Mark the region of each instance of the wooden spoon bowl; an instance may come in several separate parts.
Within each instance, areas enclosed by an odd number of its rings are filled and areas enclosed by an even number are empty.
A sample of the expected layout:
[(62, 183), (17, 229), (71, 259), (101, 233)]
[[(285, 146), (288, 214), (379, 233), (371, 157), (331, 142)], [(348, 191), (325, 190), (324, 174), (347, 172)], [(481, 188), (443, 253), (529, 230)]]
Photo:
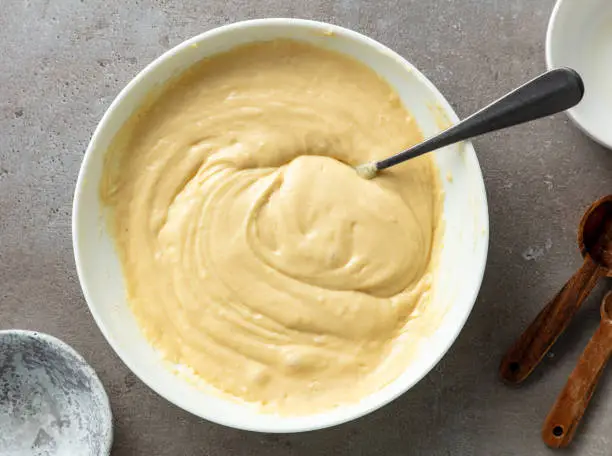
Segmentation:
[(581, 228), (579, 231), (579, 244), (583, 257), (590, 256), (592, 260), (605, 270), (607, 276), (612, 276), (612, 194), (610, 196), (603, 198), (587, 210), (581, 222)]

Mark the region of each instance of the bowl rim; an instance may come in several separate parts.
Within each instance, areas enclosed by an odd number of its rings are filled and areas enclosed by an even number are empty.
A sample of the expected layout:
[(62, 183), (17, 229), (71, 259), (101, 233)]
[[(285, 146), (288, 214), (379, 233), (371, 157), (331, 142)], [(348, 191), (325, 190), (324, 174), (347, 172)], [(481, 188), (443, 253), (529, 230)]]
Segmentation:
[(113, 441), (113, 416), (109, 398), (104, 386), (93, 367), (87, 362), (83, 356), (72, 347), (65, 342), (49, 334), (37, 331), (17, 329), (8, 329), (4, 330), (0, 330), (0, 340), (4, 336), (16, 336), (23, 340), (27, 339), (31, 340), (35, 339), (43, 342), (48, 346), (64, 355), (75, 358), (81, 365), (86, 374), (94, 383), (101, 394), (102, 403), (101, 408), (102, 412), (108, 419), (105, 427), (106, 431), (102, 436), (102, 454), (110, 455)]
[[(550, 70), (560, 67), (554, 60), (552, 56), (556, 41), (554, 37), (557, 33), (558, 23), (557, 21), (561, 13), (562, 8), (567, 4), (573, 3), (566, 0), (557, 0), (551, 13), (548, 23), (545, 40), (545, 61), (547, 69)], [(566, 112), (571, 121), (588, 137), (608, 149), (612, 149), (612, 143), (598, 135), (580, 115), (575, 108), (570, 108)], [(578, 4), (574, 1), (573, 4)]]
[(89, 309), (97, 325), (107, 341), (123, 362), (142, 382), (170, 403), (199, 417), (229, 427), (248, 431), (272, 433), (289, 433), (313, 431), (339, 425), (362, 417), (386, 405), (405, 393), (432, 371), (453, 345), (472, 311), (481, 288), (487, 262), (489, 243), (489, 214), (484, 180), (478, 159), (470, 141), (465, 142), (465, 156), (473, 168), (477, 178), (473, 179), (474, 191), (480, 196), (480, 209), (482, 232), (482, 252), (478, 267), (473, 273), (476, 280), (464, 313), (447, 335), (447, 342), (439, 353), (428, 361), (421, 374), (402, 385), (398, 392), (389, 393), (371, 406), (365, 406), (345, 414), (337, 418), (329, 418), (317, 413), (317, 423), (306, 425), (291, 422), (291, 417), (281, 417), (289, 419), (290, 424), (271, 426), (254, 422), (247, 426), (219, 416), (213, 411), (197, 408), (187, 401), (175, 396), (171, 398), (166, 395), (166, 390), (144, 375), (140, 368), (129, 363), (123, 355), (125, 350), (114, 338), (103, 322), (102, 317), (92, 302), (92, 296), (84, 279), (83, 262), (79, 248), (80, 195), (84, 190), (84, 175), (92, 156), (102, 130), (114, 113), (121, 101), (139, 84), (147, 73), (175, 55), (202, 41), (220, 34), (252, 27), (273, 26), (292, 26), (319, 31), (331, 32), (375, 49), (384, 54), (390, 55), (426, 87), (452, 123), (458, 122), (459, 118), (449, 103), (432, 82), (413, 65), (395, 51), (367, 36), (347, 28), (333, 24), (315, 20), (291, 18), (262, 18), (236, 22), (217, 27), (192, 37), (180, 43), (156, 58), (143, 69), (121, 90), (104, 114), (94, 131), (83, 158), (76, 183), (72, 212), (72, 240), (77, 273), (82, 290)]

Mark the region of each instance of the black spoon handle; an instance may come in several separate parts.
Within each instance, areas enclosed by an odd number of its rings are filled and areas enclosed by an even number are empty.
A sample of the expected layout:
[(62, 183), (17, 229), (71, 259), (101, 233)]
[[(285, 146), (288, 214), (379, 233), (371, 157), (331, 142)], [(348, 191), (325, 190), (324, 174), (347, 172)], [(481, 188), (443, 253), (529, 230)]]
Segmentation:
[(551, 115), (575, 106), (582, 98), (584, 94), (584, 85), (580, 76), (575, 70), (567, 68), (561, 68), (546, 72), (525, 84), (455, 125), (435, 136), (411, 148), (376, 163), (377, 169), (381, 170), (426, 153), (448, 145), (484, 134)]

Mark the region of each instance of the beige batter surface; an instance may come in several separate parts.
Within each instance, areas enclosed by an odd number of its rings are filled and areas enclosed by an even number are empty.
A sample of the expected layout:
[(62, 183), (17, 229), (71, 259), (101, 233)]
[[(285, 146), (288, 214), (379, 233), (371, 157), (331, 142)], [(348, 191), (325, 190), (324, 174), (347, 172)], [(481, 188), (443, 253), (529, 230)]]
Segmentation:
[(119, 134), (107, 156), (101, 193), (103, 202), (112, 209), (110, 222), (124, 271), (130, 306), (147, 338), (172, 362), (189, 366), (211, 386), (238, 399), (259, 404), (265, 410), (289, 414), (308, 414), (363, 398), (396, 378), (406, 367), (409, 355), (420, 335), (409, 330), (409, 322), (425, 310), (430, 297), (433, 258), (438, 247), (435, 234), (441, 218), (441, 191), (433, 159), (424, 155), (370, 181), (358, 178), (352, 166), (389, 155), (421, 140), (419, 129), (390, 86), (364, 65), (339, 54), (287, 40), (251, 45), (205, 60), (170, 84), (148, 107), (140, 111)]

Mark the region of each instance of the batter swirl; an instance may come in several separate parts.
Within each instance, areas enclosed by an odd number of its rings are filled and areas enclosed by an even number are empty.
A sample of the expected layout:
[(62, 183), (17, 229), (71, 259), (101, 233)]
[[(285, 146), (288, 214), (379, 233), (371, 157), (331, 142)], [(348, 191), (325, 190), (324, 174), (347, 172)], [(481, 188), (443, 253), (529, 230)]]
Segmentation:
[(187, 365), (217, 390), (277, 412), (293, 414), (311, 413), (359, 399), (387, 384), (405, 369), (405, 356), (412, 342), (405, 324), (427, 307), (433, 275), (432, 260), (438, 247), (435, 234), (441, 218), (441, 192), (433, 159), (424, 155), (370, 181), (359, 178), (351, 166), (389, 155), (421, 140), (419, 129), (389, 85), (363, 64), (336, 53), (293, 41), (275, 41), (244, 46), (201, 62), (167, 86), (151, 104), (137, 113), (120, 133), (108, 153), (100, 195), (111, 214), (109, 221), (125, 275), (129, 304), (147, 338), (171, 361)]

